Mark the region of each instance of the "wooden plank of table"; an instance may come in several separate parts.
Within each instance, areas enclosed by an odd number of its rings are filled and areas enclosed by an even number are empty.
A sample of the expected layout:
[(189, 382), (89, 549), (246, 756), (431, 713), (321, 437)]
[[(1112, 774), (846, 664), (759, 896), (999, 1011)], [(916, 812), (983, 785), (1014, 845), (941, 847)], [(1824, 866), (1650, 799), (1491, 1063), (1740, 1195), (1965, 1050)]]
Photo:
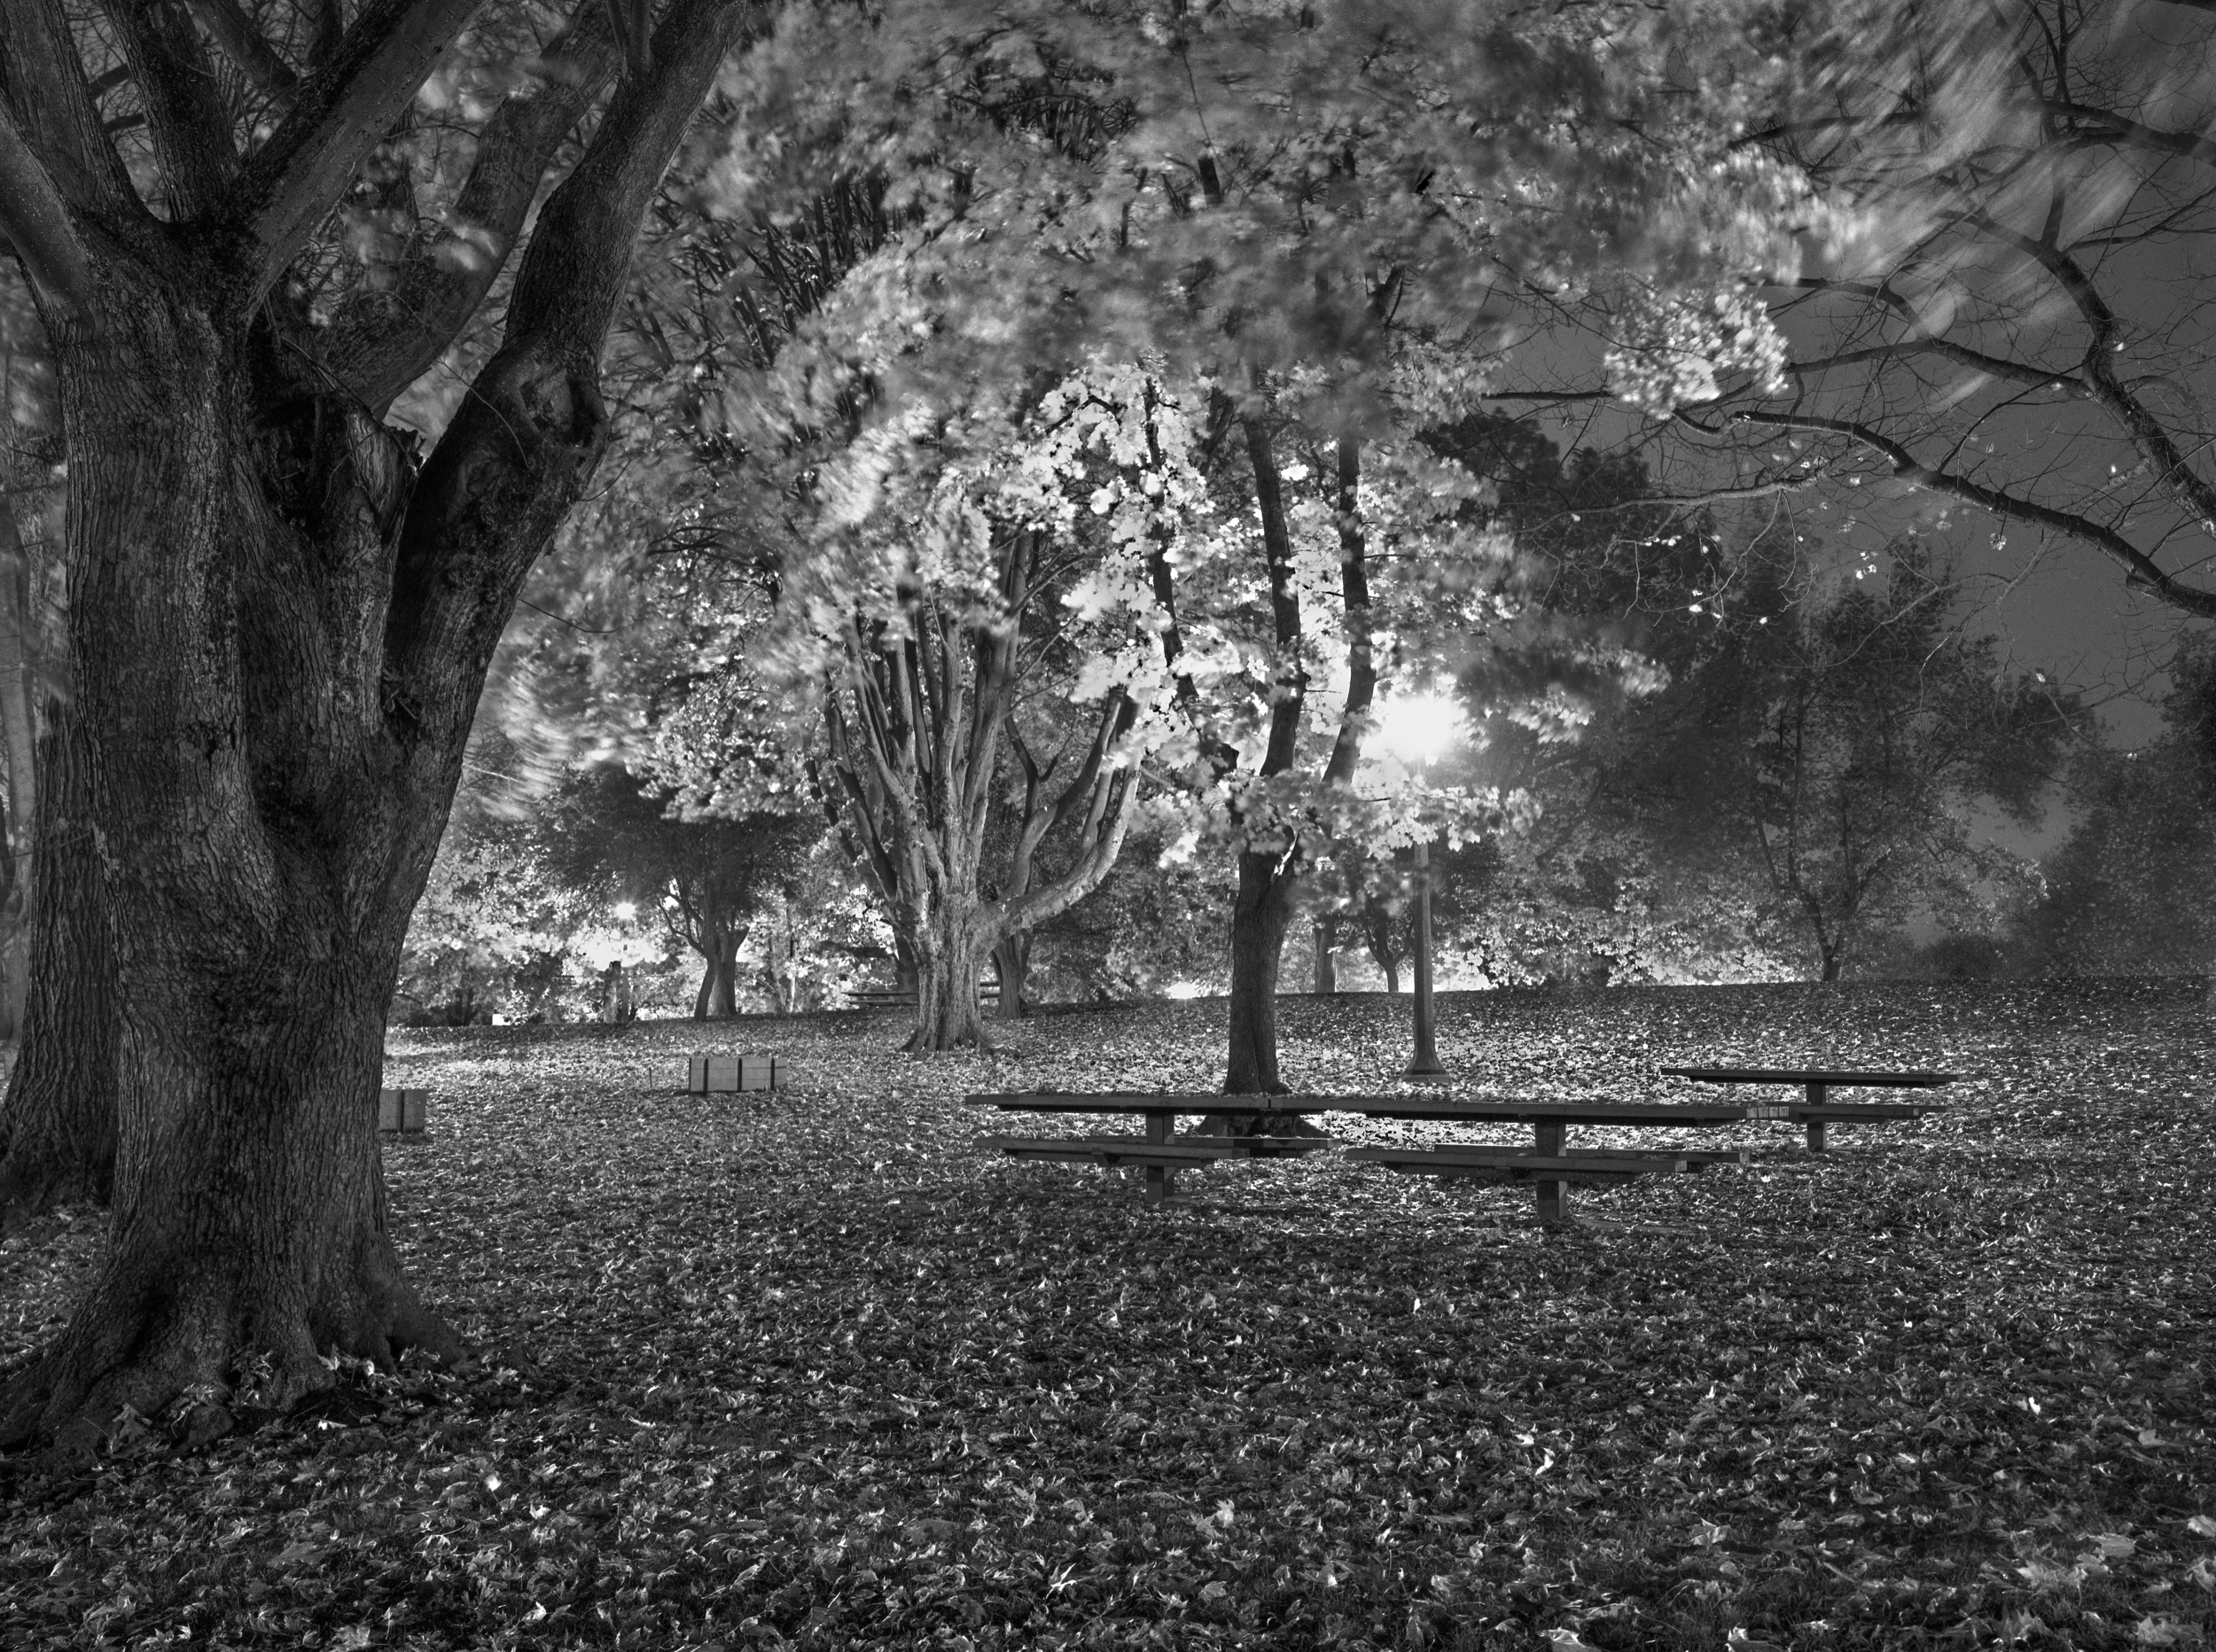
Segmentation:
[(1952, 1110), (1944, 1105), (1897, 1103), (1786, 1103), (1782, 1110), (1793, 1120), (1818, 1118), (1844, 1123), (1913, 1119)]
[(1348, 1099), (1320, 1096), (1229, 1095), (1202, 1093), (1162, 1093), (1128, 1092), (1096, 1093), (976, 1093), (964, 1097), (968, 1103), (1005, 1110), (1050, 1113), (1227, 1114), (1230, 1115), (1307, 1114), (1349, 1110)]
[(1019, 1157), (1045, 1158), (1079, 1163), (1103, 1164), (1133, 1163), (1199, 1167), (1234, 1155), (1230, 1149), (1211, 1145), (1187, 1146), (1174, 1142), (1151, 1142), (1138, 1136), (1079, 1138), (1032, 1138), (990, 1136), (983, 1143)]
[[(1570, 1153), (1543, 1156), (1516, 1149), (1362, 1148), (1349, 1149), (1346, 1157), (1394, 1169), (1494, 1174), (1506, 1179), (1535, 1180), (1542, 1190), (1571, 1181), (1619, 1181), (1649, 1174), (1679, 1173), (1688, 1168), (1684, 1157), (1663, 1154)], [(1563, 1215), (1557, 1191), (1556, 1217)]]
[(1957, 1081), (1964, 1075), (1925, 1071), (1854, 1071), (1827, 1069), (1784, 1069), (1666, 1066), (1659, 1069), (1660, 1073), (1709, 1083), (1763, 1083), (1909, 1088), (1931, 1087)]
[(1374, 1118), (1447, 1121), (1456, 1120), (1666, 1126), (1705, 1128), (1745, 1121), (1751, 1110), (1744, 1103), (1702, 1103), (1482, 1100), (1463, 1101), (1411, 1096), (1366, 1098), (1352, 1110)]

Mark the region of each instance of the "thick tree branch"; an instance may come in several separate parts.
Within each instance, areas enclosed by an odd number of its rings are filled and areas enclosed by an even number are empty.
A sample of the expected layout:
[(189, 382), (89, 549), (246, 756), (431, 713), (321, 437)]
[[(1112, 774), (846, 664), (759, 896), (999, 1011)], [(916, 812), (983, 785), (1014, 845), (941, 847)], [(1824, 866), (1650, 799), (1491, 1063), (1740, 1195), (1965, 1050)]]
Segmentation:
[(0, 232), (12, 248), (42, 303), (57, 312), (69, 314), (81, 310), (90, 299), (91, 279), (87, 257), (52, 178), (27, 145), (10, 112), (0, 106)]
[(118, 229), (144, 223), (148, 215), (120, 158), (105, 136), (101, 115), (87, 83), (69, 23), (58, 0), (7, 0), (0, 5), (0, 98), (13, 119), (20, 140), (47, 171), (53, 190), (72, 210), (99, 215)]
[(240, 175), (236, 203), (251, 236), (248, 300), (255, 302), (271, 288), (341, 198), (363, 160), (384, 139), (441, 56), (479, 9), (483, 0), (371, 0), (344, 39), (328, 68), (298, 88), (290, 113)]
[(560, 144), (608, 85), (616, 59), (600, 0), (582, 0), (576, 23), (542, 59), (542, 82), (509, 95), (480, 135), (470, 177), (438, 235), (408, 261), (391, 290), (354, 293), (316, 345), (323, 365), (380, 415), (398, 394), (433, 365), (473, 316), (510, 255), (545, 172)]
[(271, 47), (254, 23), (233, 0), (185, 0), (194, 16), (220, 49), (257, 90), (274, 97), (287, 93), (298, 84), (299, 77)]
[(164, 183), (172, 219), (199, 219), (216, 206), (230, 186), (238, 158), (230, 136), (230, 119), (216, 93), (214, 70), (189, 16), (172, 0), (139, 0), (135, 4), (109, 0), (105, 8), (138, 90)]

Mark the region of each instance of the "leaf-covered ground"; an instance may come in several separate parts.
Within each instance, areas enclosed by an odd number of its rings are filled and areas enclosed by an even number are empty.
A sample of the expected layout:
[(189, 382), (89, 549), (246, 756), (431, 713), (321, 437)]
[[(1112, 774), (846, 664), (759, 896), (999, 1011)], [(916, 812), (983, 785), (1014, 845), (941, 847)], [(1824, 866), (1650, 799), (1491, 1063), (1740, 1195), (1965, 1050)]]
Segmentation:
[[(1526, 1192), (1403, 1179), (1330, 1155), (1189, 1177), (1191, 1204), (1149, 1216), (1124, 1176), (988, 1156), (965, 1091), (1036, 1087), (1208, 1088), (1219, 1073), (1220, 1003), (1049, 1014), (1015, 1029), (1001, 1057), (904, 1058), (893, 1014), (743, 1024), (394, 1033), (389, 1075), (433, 1089), (430, 1137), (387, 1151), (395, 1217), (411, 1266), (487, 1355), (455, 1372), (360, 1373), (312, 1411), (179, 1458), (152, 1430), (75, 1480), (0, 1479), (0, 1645), (430, 1647), (1665, 1647), (2199, 1646), (2216, 1636), (2216, 1458), (2208, 1432), (2216, 1018), (2174, 987), (2109, 983), (1963, 987), (1642, 989), (1455, 997), (1443, 1004), (1442, 1054), (1472, 1085), (1507, 1095), (1715, 1095), (1654, 1076), (1668, 1062), (1821, 1060), (1945, 1066), (1977, 1075), (1942, 1120), (1836, 1132), (1833, 1153), (1809, 1157), (1789, 1126), (1754, 1124), (1697, 1139), (1753, 1147), (1755, 1165), (1580, 1197), (1588, 1227), (1541, 1230)], [(1287, 1000), (1286, 1077), (1302, 1089), (1377, 1090), (1406, 1056), (1405, 1000)], [(0, 1259), (0, 1361), (47, 1331), (98, 1243), (98, 1213), (75, 1212), (11, 1241)], [(679, 1088), (688, 1050), (778, 1049), (799, 1082), (773, 1095), (690, 1097)], [(1334, 1134), (1374, 1142), (1391, 1128), (1338, 1115)]]

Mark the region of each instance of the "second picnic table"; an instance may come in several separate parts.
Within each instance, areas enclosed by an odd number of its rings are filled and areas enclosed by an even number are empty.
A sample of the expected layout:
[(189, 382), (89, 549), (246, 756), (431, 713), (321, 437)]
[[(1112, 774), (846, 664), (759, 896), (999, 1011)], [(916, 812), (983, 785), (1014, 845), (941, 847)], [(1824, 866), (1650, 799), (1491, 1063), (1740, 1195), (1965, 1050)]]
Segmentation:
[(1587, 1101), (1451, 1100), (1432, 1095), (1237, 1095), (1195, 1094), (1030, 1092), (973, 1095), (971, 1102), (1010, 1111), (1094, 1115), (1137, 1114), (1145, 1120), (1144, 1134), (1073, 1137), (988, 1136), (984, 1142), (1015, 1157), (1144, 1169), (1146, 1204), (1158, 1206), (1168, 1196), (1175, 1170), (1204, 1168), (1221, 1159), (1294, 1157), (1333, 1145), (1327, 1136), (1173, 1135), (1178, 1114), (1247, 1117), (1348, 1112), (1376, 1118), (1451, 1122), (1529, 1122), (1535, 1131), (1531, 1149), (1499, 1145), (1352, 1149), (1346, 1157), (1396, 1171), (1533, 1183), (1541, 1220), (1564, 1220), (1570, 1184), (1617, 1185), (1651, 1173), (1697, 1171), (1712, 1165), (1747, 1162), (1745, 1149), (1666, 1149), (1654, 1153), (1565, 1150), (1563, 1139), (1568, 1126), (1707, 1129), (1744, 1121), (1753, 1110), (1737, 1103), (1689, 1104)]
[(1821, 1152), (1826, 1149), (1827, 1125), (1916, 1119), (1944, 1109), (1933, 1103), (1841, 1103), (1830, 1100), (1830, 1091), (1838, 1087), (1932, 1088), (1953, 1083), (1963, 1075), (1928, 1071), (1877, 1071), (1818, 1068), (1744, 1068), (1670, 1066), (1658, 1069), (1662, 1074), (1711, 1084), (1767, 1084), (1802, 1086), (1806, 1101), (1752, 1110), (1751, 1117), (1790, 1118), (1806, 1125), (1808, 1150)]

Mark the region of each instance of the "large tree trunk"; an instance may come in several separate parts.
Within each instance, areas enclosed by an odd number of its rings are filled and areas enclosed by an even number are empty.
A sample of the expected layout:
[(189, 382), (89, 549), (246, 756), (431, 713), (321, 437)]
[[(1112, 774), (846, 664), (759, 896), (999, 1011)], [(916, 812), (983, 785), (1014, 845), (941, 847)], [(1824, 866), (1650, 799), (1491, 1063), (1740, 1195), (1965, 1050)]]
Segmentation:
[(40, 947), (106, 947), (112, 995), (96, 1008), (66, 989), (26, 1055), (59, 1055), (91, 1087), (112, 1027), (116, 1141), (113, 1239), (97, 1282), (60, 1336), (12, 1387), (0, 1411), (0, 1443), (42, 1434), (75, 1448), (127, 1405), (151, 1414), (195, 1386), (225, 1392), (241, 1371), (267, 1368), (246, 1399), (279, 1406), (330, 1380), (319, 1356), (333, 1347), (388, 1365), (406, 1344), (453, 1352), (456, 1340), (404, 1282), (388, 1230), (375, 1127), (385, 1023), (402, 939), (450, 801), (472, 705), (424, 700), (412, 709), (417, 751), (392, 751), (378, 694), (390, 525), (406, 480), (396, 442), (340, 396), (313, 409), (265, 401), (252, 368), (257, 347), (175, 271), (111, 276), (98, 319), (57, 340), (69, 467), (69, 669), (75, 697), (61, 750), (88, 765), (88, 832), (64, 825), (70, 762), (49, 783), (53, 841), (87, 843), (97, 864), (74, 895), (58, 867)]
[(42, 826), (34, 841), (30, 884), (38, 895), (30, 915), (30, 982), (19, 1051), (0, 1120), (0, 1232), (51, 1206), (86, 1201), (105, 1203), (111, 1195), (117, 1134), (117, 1021), (105, 882), (92, 807), (90, 754), (70, 705), (49, 698), (38, 745)]
[[(508, 292), (501, 339), (421, 469), (380, 415), (474, 314), (504, 259), (425, 261), (441, 303), (394, 316), (375, 295), (339, 334), (361, 345), (324, 359), (287, 273), (475, 6), (468, 0), (370, 7), (268, 144), (242, 163), (205, 69), (137, 7), (115, 14), (154, 139), (143, 167), (100, 147), (98, 119), (58, 5), (0, 6), (12, 96), (36, 77), (41, 97), (4, 121), (9, 177), (0, 215), (35, 284), (58, 380), (66, 471), (67, 671), (90, 775), (91, 838), (108, 914), (117, 1099), (113, 1237), (99, 1273), (60, 1336), (0, 1391), (0, 1446), (43, 1436), (75, 1453), (128, 1406), (150, 1415), (199, 1392), (201, 1430), (221, 1427), (222, 1403), (279, 1406), (333, 1380), (321, 1356), (332, 1347), (389, 1362), (404, 1345), (457, 1349), (402, 1277), (388, 1228), (375, 1125), (385, 1025), (402, 943), (449, 809), (485, 674), (525, 576), (590, 479), (608, 437), (597, 366), (644, 210), (725, 55), (755, 11), (730, 0), (672, 0), (645, 61), (611, 96), (581, 157), (542, 203)], [(582, 102), (545, 95), (512, 105), (480, 136), (489, 215), (514, 236)]]

